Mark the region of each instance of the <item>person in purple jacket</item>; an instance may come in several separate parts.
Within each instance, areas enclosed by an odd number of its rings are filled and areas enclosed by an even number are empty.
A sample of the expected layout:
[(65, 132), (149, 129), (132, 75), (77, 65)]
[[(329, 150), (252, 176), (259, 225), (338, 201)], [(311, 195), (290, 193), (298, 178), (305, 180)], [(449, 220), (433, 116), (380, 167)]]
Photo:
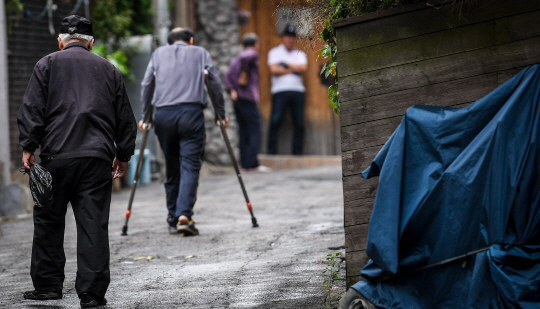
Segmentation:
[(260, 65), (258, 56), (259, 42), (258, 36), (254, 33), (246, 33), (242, 39), (243, 51), (233, 60), (223, 80), (225, 86), (229, 92), (234, 103), (234, 108), (239, 128), (239, 143), (241, 162), (242, 168), (246, 171), (267, 171), (268, 168), (260, 165), (257, 157), (261, 141), (261, 125), (259, 109), (257, 105), (259, 100), (259, 69)]

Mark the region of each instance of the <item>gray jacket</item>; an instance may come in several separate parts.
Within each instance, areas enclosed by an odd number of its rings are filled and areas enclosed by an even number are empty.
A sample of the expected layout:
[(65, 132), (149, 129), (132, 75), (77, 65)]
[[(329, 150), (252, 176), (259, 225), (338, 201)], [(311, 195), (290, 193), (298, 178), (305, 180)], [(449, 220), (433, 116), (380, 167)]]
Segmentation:
[(211, 57), (208, 51), (202, 47), (189, 45), (182, 41), (177, 41), (174, 44), (160, 47), (154, 51), (145, 73), (142, 83), (141, 99), (142, 119), (144, 120), (151, 115), (152, 106), (157, 108), (186, 103), (199, 103), (206, 106), (208, 102), (204, 89), (204, 69), (210, 73), (208, 75), (210, 87), (209, 91), (220, 115), (225, 119), (225, 113), (221, 82), (216, 69), (213, 65)]

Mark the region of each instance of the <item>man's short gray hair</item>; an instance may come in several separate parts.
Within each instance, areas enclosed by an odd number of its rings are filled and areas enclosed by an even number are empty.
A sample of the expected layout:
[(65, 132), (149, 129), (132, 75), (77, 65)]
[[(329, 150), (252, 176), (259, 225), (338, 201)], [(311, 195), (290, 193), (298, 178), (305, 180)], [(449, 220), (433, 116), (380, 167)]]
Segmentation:
[(82, 42), (84, 44), (88, 44), (93, 38), (93, 36), (81, 34), (76, 34), (78, 33), (72, 34), (66, 33), (62, 33), (58, 35), (60, 36), (59, 37), (65, 45), (66, 44), (72, 40), (78, 40)]
[(243, 35), (242, 40), (242, 45), (245, 47), (251, 47), (255, 46), (256, 43), (258, 43), (259, 39), (257, 35), (254, 33), (247, 33)]

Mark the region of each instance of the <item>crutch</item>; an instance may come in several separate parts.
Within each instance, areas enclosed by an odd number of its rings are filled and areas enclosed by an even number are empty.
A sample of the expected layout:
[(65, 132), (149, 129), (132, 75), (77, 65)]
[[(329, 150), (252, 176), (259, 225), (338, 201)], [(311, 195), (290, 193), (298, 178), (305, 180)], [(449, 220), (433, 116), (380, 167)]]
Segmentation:
[(213, 107), (218, 120), (219, 125), (228, 151), (236, 173), (239, 182), (246, 202), (247, 207), (251, 215), (252, 227), (257, 227), (259, 226), (255, 217), (253, 213), (252, 205), (250, 201), (246, 190), (244, 184), (241, 173), (234, 155), (233, 149), (227, 134), (224, 120), (218, 111), (214, 101), (210, 92), (210, 88), (208, 78), (208, 72), (209, 71), (205, 70), (205, 83), (207, 90), (208, 96), (210, 97), (210, 101)]
[(144, 122), (143, 127), (144, 130), (139, 153), (138, 159), (136, 167), (136, 171), (134, 177), (127, 209), (125, 215), (125, 223), (122, 229), (121, 236), (127, 236), (128, 224), (129, 219), (131, 215), (131, 211), (137, 185), (139, 179), (142, 166), (144, 158), (144, 152), (149, 132), (151, 127), (150, 124), (150, 117), (146, 117), (149, 119)]

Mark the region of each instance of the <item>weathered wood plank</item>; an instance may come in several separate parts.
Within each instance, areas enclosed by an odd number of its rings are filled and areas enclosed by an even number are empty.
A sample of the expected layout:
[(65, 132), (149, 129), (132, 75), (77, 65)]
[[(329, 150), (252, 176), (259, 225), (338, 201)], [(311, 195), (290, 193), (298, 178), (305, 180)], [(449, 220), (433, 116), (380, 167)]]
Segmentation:
[[(381, 136), (365, 136), (370, 131), (359, 128), (346, 128), (346, 126), (403, 115), (407, 109), (413, 105), (451, 106), (477, 100), (488, 94), (498, 86), (498, 73), (492, 73), (484, 75), (416, 88), (378, 96), (346, 102), (341, 105), (342, 147), (343, 152), (365, 147), (384, 144), (391, 133), (387, 130), (383, 130)], [(395, 128), (400, 119), (388, 120)], [(375, 135), (378, 132), (371, 132)]]
[[(507, 70), (502, 71), (498, 72), (498, 84), (501, 85), (513, 77), (521, 71), (527, 67), (528, 66), (520, 66), (522, 67), (518, 67)], [(540, 63), (540, 58), (539, 61)]]
[(347, 279), (347, 288), (349, 288), (353, 285), (360, 281), (365, 281), (365, 279), (363, 277), (359, 276), (348, 276)]
[(379, 151), (382, 146), (374, 146), (376, 147), (363, 148), (359, 150), (350, 151), (342, 153), (342, 172), (343, 176), (349, 176), (355, 174), (357, 174), (370, 166), (373, 160)]
[(492, 22), (472, 25), (415, 37), (405, 40), (396, 41), (341, 53), (338, 54), (338, 68), (340, 76), (345, 76), (378, 70), (385, 68), (416, 62), (482, 48), (493, 46), (497, 44), (496, 30), (496, 25)]
[(531, 38), (540, 35), (540, 10), (528, 13), (485, 22), (432, 33), (404, 40), (396, 41), (341, 53), (338, 54), (338, 61), (340, 77), (411, 63), (494, 46)]
[[(348, 151), (356, 149), (378, 146), (384, 145), (395, 130), (399, 125), (401, 123), (403, 114), (398, 114), (397, 116), (374, 121), (367, 122), (351, 126), (346, 126), (341, 128), (341, 135), (342, 151)], [(406, 109), (400, 112), (404, 113)]]
[(404, 14), (423, 9), (429, 8), (433, 9), (433, 6), (439, 6), (448, 4), (446, 0), (432, 0), (428, 2), (430, 3), (424, 2), (416, 3), (414, 4), (400, 5), (393, 8), (374, 12), (365, 14), (360, 16), (356, 16), (348, 18), (338, 19), (332, 23), (334, 29), (341, 28), (345, 26), (352, 26), (356, 24), (370, 22), (375, 20), (394, 16)]
[(363, 199), (345, 202), (344, 207), (344, 227), (363, 224), (368, 224), (370, 220), (372, 212), (375, 199), (373, 198), (366, 198), (368, 199)]
[[(493, 1), (477, 1), (473, 3), (440, 5), (436, 10), (431, 7), (421, 9), (396, 16), (361, 22), (342, 28), (337, 24), (337, 34), (338, 50), (342, 52), (365, 47), (422, 35), (432, 32), (445, 30), (469, 24), (478, 23), (540, 9), (540, 1), (531, 0), (524, 1), (491, 0)], [(362, 20), (362, 16), (356, 19)]]
[[(345, 177), (362, 173), (366, 168), (370, 166), (373, 160), (383, 146), (383, 144), (365, 148), (361, 147), (357, 149), (345, 152), (342, 155), (342, 172), (344, 177)], [(383, 140), (387, 141), (390, 137), (396, 127), (393, 123), (389, 122), (386, 123), (386, 128), (380, 124), (387, 119), (380, 120), (342, 128), (347, 135), (349, 130), (354, 131), (357, 126), (361, 126), (365, 127), (363, 130), (369, 131), (371, 126), (377, 126), (380, 137), (375, 139)], [(474, 102), (466, 102), (461, 104), (450, 106), (454, 108), (462, 108)], [(402, 120), (403, 115), (394, 118)], [(376, 133), (376, 130), (371, 131)]]
[(452, 80), (524, 66), (540, 62), (540, 37), (535, 37), (530, 39), (518, 41), (498, 46), (448, 56), (389, 68), (381, 70), (348, 76), (340, 78), (339, 90), (341, 103), (355, 99), (383, 94)]
[(345, 247), (346, 253), (353, 251), (365, 250), (367, 242), (368, 228), (368, 224), (360, 224), (362, 225), (357, 225), (345, 227)]
[[(342, 127), (341, 131), (342, 139), (342, 147), (345, 151), (342, 155), (342, 170), (343, 176), (348, 176), (361, 173), (370, 165), (372, 160), (397, 128), (402, 121), (404, 114), (393, 117)], [(469, 105), (474, 102), (465, 102), (455, 105), (448, 105), (448, 107), (459, 108)]]
[(361, 270), (368, 262), (370, 260), (365, 251), (366, 250), (360, 250), (362, 251), (347, 252), (346, 254), (347, 272), (347, 277), (351, 277), (360, 276), (360, 272)]
[(360, 174), (349, 176), (343, 178), (344, 202), (347, 202), (360, 199), (375, 198), (377, 193), (378, 185), (378, 177), (367, 179), (362, 178)]

